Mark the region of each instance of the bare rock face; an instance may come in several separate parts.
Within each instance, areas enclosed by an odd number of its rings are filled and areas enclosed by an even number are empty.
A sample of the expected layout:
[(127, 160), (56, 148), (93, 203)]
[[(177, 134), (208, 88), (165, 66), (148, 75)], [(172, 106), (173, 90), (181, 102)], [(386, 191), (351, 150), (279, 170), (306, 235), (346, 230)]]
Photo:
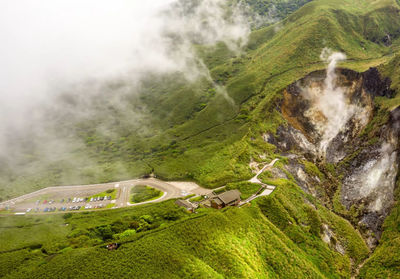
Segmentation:
[(363, 86), (368, 92), (374, 96), (384, 96), (390, 98), (394, 97), (396, 91), (390, 88), (391, 84), (391, 82), (390, 78), (384, 78), (383, 80), (377, 68), (371, 68), (362, 74), (363, 80)]
[(394, 200), (394, 195), (396, 180), (399, 170), (399, 164), (400, 160), (399, 151), (400, 144), (399, 140), (400, 132), (400, 107), (391, 112), (389, 122), (380, 129), (379, 140), (377, 143), (365, 147), (349, 162), (349, 166), (345, 171), (346, 174), (342, 182), (341, 197), (341, 202), (348, 210), (352, 205), (362, 210), (359, 225), (366, 229), (367, 233), (374, 236), (369, 239), (368, 243), (374, 248), (381, 234), (381, 227), (385, 218), (389, 213)]
[(276, 137), (270, 135), (266, 141), (276, 146), (283, 152), (287, 152), (293, 150), (298, 150), (307, 157), (314, 159), (317, 157), (315, 155), (317, 152), (315, 145), (307, 139), (307, 137), (300, 131), (290, 126), (287, 127), (281, 126), (277, 130)]
[(282, 113), (291, 126), (302, 133), (306, 137), (309, 142), (314, 144), (315, 148), (315, 155), (328, 162), (336, 163), (346, 156), (346, 150), (345, 145), (358, 135), (366, 126), (372, 116), (373, 106), (373, 96), (366, 87), (363, 75), (351, 70), (343, 69), (336, 69), (334, 79), (334, 85), (327, 84), (327, 79), (326, 71), (319, 71), (313, 72), (304, 78), (291, 85), (283, 92), (284, 98), (282, 105)]
[(400, 155), (400, 107), (392, 111), (387, 122), (380, 127), (374, 127), (374, 138), (362, 133), (375, 115), (374, 97), (379, 96), (391, 98), (395, 93), (390, 87), (391, 83), (390, 79), (382, 77), (376, 68), (370, 68), (367, 72), (361, 73), (346, 69), (337, 69), (329, 76), (326, 71), (315, 71), (284, 89), (281, 111), (288, 124), (278, 128), (276, 135), (269, 134), (266, 141), (277, 146), (284, 154), (297, 154), (295, 159), (291, 159), (286, 168), (295, 178), (302, 189), (326, 203), (326, 196), (331, 197), (336, 190), (326, 189), (325, 196), (319, 194), (317, 188), (332, 187), (322, 183), (317, 178), (306, 173), (301, 161), (306, 159), (320, 165), (331, 163), (335, 164), (342, 176), (334, 178), (335, 184), (341, 184), (340, 201), (348, 210), (355, 209), (358, 215), (353, 216), (371, 248), (376, 246), (381, 234), (383, 221), (389, 213), (394, 200), (395, 185), (399, 170)]

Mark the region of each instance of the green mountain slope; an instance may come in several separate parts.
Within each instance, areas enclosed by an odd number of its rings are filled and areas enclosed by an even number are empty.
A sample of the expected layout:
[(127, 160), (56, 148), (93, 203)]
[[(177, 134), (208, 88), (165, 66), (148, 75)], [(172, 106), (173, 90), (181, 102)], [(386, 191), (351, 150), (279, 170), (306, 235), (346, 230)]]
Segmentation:
[[(106, 119), (129, 119), (129, 114), (125, 114), (111, 105), (103, 107), (101, 98), (97, 109), (104, 109), (101, 117), (94, 116), (64, 128), (76, 139), (83, 143), (68, 157), (54, 161), (44, 166), (34, 160), (23, 166), (26, 170), (22, 175), (2, 167), (2, 195), (14, 195), (53, 184), (101, 182), (129, 178), (154, 171), (159, 177), (167, 179), (192, 179), (209, 188), (231, 182), (242, 181), (252, 177), (249, 160), (265, 161), (279, 156), (275, 147), (263, 140), (262, 135), (267, 132), (275, 133), (278, 126), (286, 123), (280, 112), (281, 93), (288, 85), (313, 71), (326, 68), (319, 58), (322, 49), (326, 47), (347, 53), (348, 59), (342, 66), (360, 71), (379, 65), (381, 73), (393, 79), (393, 89), (399, 90), (399, 33), (400, 28), (399, 5), (395, 0), (368, 1), (354, 0), (316, 0), (305, 5), (281, 22), (253, 32), (245, 53), (236, 56), (221, 45), (215, 48), (195, 46), (208, 67), (214, 84), (205, 78), (192, 83), (175, 76), (152, 77), (143, 83), (143, 91), (134, 97), (124, 96), (127, 107), (140, 108), (146, 117), (136, 120), (135, 126), (128, 121), (113, 121), (109, 124)], [(271, 180), (266, 175), (263, 180), (278, 186), (271, 196), (261, 198), (248, 207), (217, 211), (203, 209), (192, 215), (180, 211), (171, 201), (143, 207), (72, 215), (21, 218), (17, 217), (1, 218), (0, 235), (2, 243), (0, 274), (10, 278), (42, 278), (102, 276), (172, 278), (349, 278), (363, 262), (359, 278), (395, 278), (399, 276), (397, 255), (399, 230), (398, 205), (385, 222), (381, 245), (371, 252), (353, 224), (338, 215), (351, 218), (327, 202), (318, 200), (303, 192), (289, 173), (286, 179)], [(378, 110), (382, 111), (400, 105), (398, 92), (394, 99), (377, 98)], [(328, 166), (320, 170), (313, 164), (305, 162), (309, 172), (322, 177), (330, 171)], [(119, 250), (109, 252), (102, 247), (114, 238), (123, 243)], [(325, 243), (322, 238), (326, 227), (335, 235), (333, 242)], [(111, 134), (100, 133), (98, 127), (108, 127)], [(215, 84), (226, 87), (227, 98)], [(385, 38), (389, 33), (393, 40), (389, 46)], [(124, 84), (117, 84), (112, 88), (124, 88)], [(288, 162), (282, 157), (282, 165)], [(26, 237), (33, 232), (34, 238)], [(131, 229), (137, 231), (129, 236)], [(73, 158), (74, 164), (67, 163)]]
[[(129, 94), (129, 84), (118, 82), (108, 85), (94, 103), (79, 96), (80, 102), (89, 105), (83, 109), (93, 112), (87, 117), (77, 118), (72, 114), (58, 116), (56, 112), (49, 112), (49, 118), (58, 120), (49, 124), (59, 138), (54, 141), (72, 137), (71, 152), (46, 161), (47, 154), (42, 155), (35, 146), (25, 152), (19, 165), (4, 166), (5, 174), (1, 176), (3, 197), (12, 196), (50, 185), (90, 183), (125, 179), (154, 171), (160, 177), (168, 179), (195, 179), (208, 188), (232, 181), (238, 181), (251, 175), (247, 165), (252, 148), (246, 143), (250, 126), (256, 130), (265, 126), (277, 126), (279, 115), (267, 123), (264, 110), (270, 107), (282, 88), (313, 70), (324, 68), (318, 56), (324, 46), (345, 52), (349, 58), (345, 65), (357, 70), (363, 70), (386, 61), (397, 48), (394, 43), (390, 48), (376, 40), (390, 33), (396, 35), (394, 29), (400, 24), (395, 1), (379, 1), (367, 4), (362, 1), (312, 1), (283, 21), (252, 33), (247, 52), (237, 57), (221, 45), (214, 49), (199, 47), (199, 52), (210, 69), (211, 76), (216, 83), (225, 86), (228, 96), (234, 100), (234, 104), (207, 80), (201, 79), (192, 83), (175, 76), (151, 77), (145, 81), (139, 94)], [(108, 91), (128, 90), (128, 95), (116, 95), (115, 100), (108, 99)], [(79, 104), (62, 99), (71, 111), (81, 111)], [(242, 151), (235, 154), (230, 146), (242, 139), (242, 143), (236, 143)], [(24, 149), (28, 148), (25, 142), (20, 142)], [(135, 117), (135, 111), (140, 111), (140, 117)]]
[[(351, 272), (350, 259), (358, 264), (367, 256), (368, 250), (358, 233), (354, 231), (348, 222), (334, 215), (314, 201), (317, 211), (303, 202), (306, 197), (296, 185), (288, 181), (271, 196), (250, 207), (242, 208), (233, 208), (221, 211), (209, 210), (200, 210), (197, 215), (185, 213), (171, 202), (132, 209), (122, 209), (98, 213), (75, 214), (64, 219), (60, 216), (18, 218), (10, 217), (0, 228), (0, 235), (7, 245), (2, 246), (0, 272), (8, 278), (60, 278), (65, 277), (83, 278), (89, 276), (114, 276), (136, 278), (189, 278), (193, 277), (210, 278), (280, 278), (284, 277), (305, 278), (347, 278)], [(347, 242), (346, 250), (349, 255), (342, 255), (332, 250), (319, 238), (319, 226), (321, 222), (329, 224), (341, 239)], [(135, 226), (136, 222), (140, 223), (134, 235), (119, 239), (121, 246), (117, 251), (108, 252), (103, 245), (122, 232)], [(21, 239), (27, 234), (35, 233), (35, 238)], [(62, 226), (65, 221), (70, 226)]]

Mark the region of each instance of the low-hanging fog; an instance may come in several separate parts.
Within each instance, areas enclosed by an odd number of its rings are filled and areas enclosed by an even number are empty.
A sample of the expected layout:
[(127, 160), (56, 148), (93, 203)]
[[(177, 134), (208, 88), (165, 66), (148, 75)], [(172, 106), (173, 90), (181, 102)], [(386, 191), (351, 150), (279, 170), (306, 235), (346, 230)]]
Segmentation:
[[(20, 138), (28, 137), (38, 137), (45, 141), (53, 135), (43, 121), (47, 115), (43, 115), (43, 107), (60, 115), (68, 113), (76, 117), (88, 117), (94, 96), (102, 92), (110, 103), (118, 104), (121, 111), (125, 110), (124, 103), (119, 96), (138, 89), (140, 79), (154, 73), (159, 74), (178, 72), (188, 80), (194, 80), (199, 77), (210, 79), (208, 71), (193, 49), (193, 44), (214, 45), (218, 42), (223, 42), (232, 51), (239, 54), (247, 42), (250, 29), (249, 17), (243, 14), (248, 11), (243, 4), (232, 4), (228, 12), (226, 1), (220, 0), (201, 0), (191, 1), (169, 0), (130, 1), (126, 0), (107, 1), (101, 0), (65, 0), (19, 1), (5, 0), (0, 2), (0, 60), (1, 64), (0, 75), (0, 157), (9, 159), (15, 157), (18, 150), (10, 148), (16, 136)], [(67, 143), (58, 140), (52, 143), (46, 141), (45, 148), (59, 151), (68, 152)], [(141, 111), (127, 110), (125, 117), (133, 123), (142, 116)], [(107, 84), (121, 80), (125, 85), (114, 90)], [(70, 98), (71, 107), (58, 103), (61, 95), (64, 100)], [(217, 88), (217, 92), (226, 93), (223, 88)], [(32, 142), (34, 138), (24, 138)]]

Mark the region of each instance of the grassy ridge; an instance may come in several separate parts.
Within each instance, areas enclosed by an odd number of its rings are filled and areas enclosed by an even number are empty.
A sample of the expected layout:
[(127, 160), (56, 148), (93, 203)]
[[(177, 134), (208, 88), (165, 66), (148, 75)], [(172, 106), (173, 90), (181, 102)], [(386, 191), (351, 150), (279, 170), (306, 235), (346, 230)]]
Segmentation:
[[(349, 276), (350, 268), (349, 258), (332, 251), (308, 225), (300, 230), (284, 229), (269, 212), (275, 210), (273, 206), (264, 211), (267, 200), (260, 200), (260, 207), (234, 208), (222, 211), (210, 210), (201, 211), (198, 215), (191, 215), (176, 207), (173, 201), (130, 209), (122, 209), (106, 212), (72, 214), (65, 219), (59, 216), (34, 217), (42, 221), (37, 227), (52, 233), (58, 223), (67, 222), (69, 226), (62, 226), (63, 234), (55, 233), (58, 237), (51, 240), (42, 239), (30, 240), (31, 248), (25, 248), (0, 254), (3, 259), (0, 270), (2, 275), (8, 274), (5, 278), (54, 278), (98, 276), (102, 277), (113, 276), (137, 278), (189, 278), (193, 277), (208, 278), (283, 278), (287, 277), (302, 278), (345, 278)], [(103, 239), (96, 242), (78, 242), (70, 240), (79, 238), (78, 234), (84, 231), (90, 231), (94, 228), (110, 226), (112, 232), (125, 229), (125, 224), (146, 218), (150, 224), (158, 224), (157, 227), (141, 230), (119, 241), (123, 245), (116, 251), (109, 252), (102, 247)], [(22, 227), (30, 227), (35, 218), (23, 219), (14, 217), (8, 220), (9, 226), (16, 221)], [(288, 192), (284, 191), (268, 198), (279, 203), (283, 194), (287, 197)], [(310, 217), (310, 213), (306, 213), (303, 217), (295, 221), (308, 223), (315, 217)], [(4, 234), (9, 228), (2, 227), (0, 231), (3, 240), (8, 240), (11, 234)], [(39, 246), (43, 243), (58, 243), (58, 250), (50, 250), (48, 245)], [(293, 188), (288, 191), (300, 198), (302, 194), (299, 188)], [(357, 233), (343, 236), (358, 239)], [(297, 207), (289, 201), (282, 206)], [(177, 212), (171, 216), (168, 211)], [(44, 224), (55, 224), (51, 227)], [(282, 219), (283, 223), (290, 220)]]

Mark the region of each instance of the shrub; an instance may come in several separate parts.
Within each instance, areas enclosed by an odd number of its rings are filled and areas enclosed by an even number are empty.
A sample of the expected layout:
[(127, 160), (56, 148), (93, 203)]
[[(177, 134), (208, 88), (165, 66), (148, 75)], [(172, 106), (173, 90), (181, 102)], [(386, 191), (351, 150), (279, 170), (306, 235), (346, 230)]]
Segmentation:
[(132, 229), (127, 229), (129, 230), (126, 230), (123, 232), (114, 236), (114, 238), (120, 239), (128, 237), (133, 235), (136, 234), (136, 230)]
[(148, 186), (134, 186), (131, 191), (132, 195), (132, 199), (131, 197), (132, 202), (137, 203), (147, 201), (155, 198), (161, 195), (162, 192), (156, 189), (152, 188)]
[(63, 216), (63, 219), (67, 219), (71, 217), (72, 215), (72, 213), (67, 213), (63, 214), (62, 218)]

